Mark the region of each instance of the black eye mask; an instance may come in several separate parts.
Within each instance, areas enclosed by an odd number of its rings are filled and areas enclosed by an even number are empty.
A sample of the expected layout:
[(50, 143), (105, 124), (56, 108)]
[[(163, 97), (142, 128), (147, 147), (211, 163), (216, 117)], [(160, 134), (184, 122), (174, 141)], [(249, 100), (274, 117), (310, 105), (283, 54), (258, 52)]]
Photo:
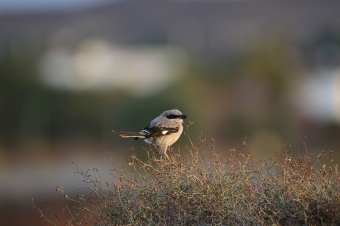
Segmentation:
[(179, 117), (181, 116), (171, 114), (171, 115), (166, 116), (166, 118), (170, 119), (174, 119)]
[(171, 114), (171, 115), (166, 116), (166, 118), (171, 119), (180, 118), (184, 119), (188, 117), (185, 115), (175, 115)]

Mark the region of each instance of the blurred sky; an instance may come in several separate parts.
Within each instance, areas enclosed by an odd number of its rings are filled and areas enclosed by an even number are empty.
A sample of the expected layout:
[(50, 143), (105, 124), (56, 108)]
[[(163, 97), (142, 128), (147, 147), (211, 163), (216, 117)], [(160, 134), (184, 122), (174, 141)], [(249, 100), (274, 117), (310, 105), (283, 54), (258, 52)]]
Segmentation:
[(23, 12), (42, 11), (46, 12), (55, 11), (67, 11), (85, 7), (89, 7), (91, 6), (109, 2), (116, 2), (120, 0), (0, 0), (0, 12), (7, 12), (11, 13), (18, 12)]

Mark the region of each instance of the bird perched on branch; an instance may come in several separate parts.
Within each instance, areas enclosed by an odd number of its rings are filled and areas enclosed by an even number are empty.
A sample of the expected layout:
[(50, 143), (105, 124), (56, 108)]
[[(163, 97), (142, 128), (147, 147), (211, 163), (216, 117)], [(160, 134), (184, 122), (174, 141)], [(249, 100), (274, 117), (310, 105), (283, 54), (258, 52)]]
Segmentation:
[(183, 125), (182, 127), (183, 119), (187, 119), (187, 116), (183, 114), (177, 109), (169, 110), (163, 112), (162, 114), (151, 121), (149, 126), (145, 127), (142, 131), (138, 132), (111, 131), (119, 135), (124, 138), (128, 138), (143, 139), (147, 143), (161, 148), (162, 153), (169, 159), (169, 158), (166, 152), (167, 148), (178, 140), (183, 131)]

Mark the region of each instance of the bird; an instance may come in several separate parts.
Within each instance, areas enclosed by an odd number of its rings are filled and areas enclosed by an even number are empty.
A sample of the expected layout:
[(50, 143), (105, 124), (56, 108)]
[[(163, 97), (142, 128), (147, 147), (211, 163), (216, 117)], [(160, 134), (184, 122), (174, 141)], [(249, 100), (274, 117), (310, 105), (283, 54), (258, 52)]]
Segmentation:
[(161, 153), (165, 155), (168, 160), (170, 159), (166, 152), (168, 147), (175, 143), (181, 135), (183, 131), (183, 123), (187, 116), (177, 109), (173, 109), (164, 111), (161, 115), (152, 120), (149, 125), (139, 132), (132, 132), (116, 131), (112, 130), (113, 133), (117, 134), (123, 138), (134, 138), (135, 140), (140, 139), (144, 139), (145, 142), (149, 144), (161, 148)]

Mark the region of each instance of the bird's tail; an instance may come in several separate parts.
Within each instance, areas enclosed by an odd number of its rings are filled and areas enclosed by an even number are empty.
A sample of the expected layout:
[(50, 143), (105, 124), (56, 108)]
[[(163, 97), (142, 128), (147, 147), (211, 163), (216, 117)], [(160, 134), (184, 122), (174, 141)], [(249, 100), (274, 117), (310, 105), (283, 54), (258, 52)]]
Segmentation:
[(143, 139), (145, 138), (145, 134), (141, 132), (130, 132), (116, 131), (112, 130), (113, 133), (117, 134), (123, 138), (133, 138), (137, 139), (139, 138)]

